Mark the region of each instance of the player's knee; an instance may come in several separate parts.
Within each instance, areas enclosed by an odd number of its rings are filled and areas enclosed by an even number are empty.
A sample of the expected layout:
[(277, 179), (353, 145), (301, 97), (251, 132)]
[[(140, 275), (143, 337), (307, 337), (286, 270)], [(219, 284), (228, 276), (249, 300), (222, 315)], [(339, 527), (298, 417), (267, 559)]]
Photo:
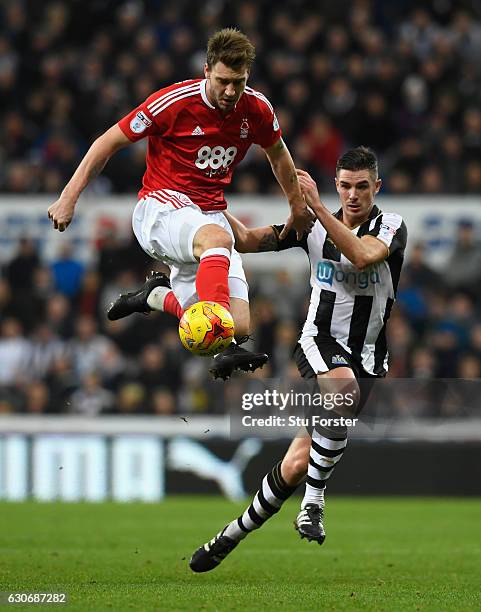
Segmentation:
[(233, 240), (231, 235), (225, 230), (219, 226), (215, 225), (209, 225), (201, 228), (194, 238), (194, 254), (199, 257), (208, 249), (217, 248), (224, 248), (231, 251), (233, 246)]
[(329, 394), (329, 405), (323, 407), (338, 414), (346, 418), (352, 417), (356, 415), (360, 399), (360, 391), (358, 383), (354, 378), (349, 380), (344, 380), (339, 384), (334, 393)]
[(344, 400), (342, 406), (342, 413), (346, 416), (353, 416), (357, 414), (357, 410), (360, 402), (360, 389), (357, 382), (354, 378), (353, 380), (348, 381), (344, 388), (343, 387), (342, 393)]
[(212, 237), (211, 241), (211, 245), (206, 248), (224, 248), (231, 251), (233, 246), (233, 242), (232, 238), (228, 232), (223, 231), (219, 231), (216, 235)]
[[(360, 390), (359, 385), (356, 379), (352, 377), (344, 377), (342, 373), (343, 368), (339, 368), (332, 376), (322, 376), (318, 378), (319, 389), (323, 397), (322, 409), (330, 412), (334, 412), (345, 417), (351, 417), (357, 414), (357, 411), (360, 400)], [(339, 377), (336, 373), (339, 372)]]

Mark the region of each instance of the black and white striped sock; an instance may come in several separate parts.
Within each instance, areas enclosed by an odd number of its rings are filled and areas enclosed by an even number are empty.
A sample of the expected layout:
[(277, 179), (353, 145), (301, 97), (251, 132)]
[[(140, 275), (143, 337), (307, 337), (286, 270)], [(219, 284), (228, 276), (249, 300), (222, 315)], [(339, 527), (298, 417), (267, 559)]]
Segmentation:
[(341, 458), (347, 443), (347, 431), (334, 434), (326, 434), (330, 437), (327, 437), (314, 429), (312, 436), (306, 485), (305, 494), (301, 504), (302, 510), (308, 504), (313, 503), (324, 507), (324, 491), (326, 486), (326, 482), (332, 474), (335, 466)]
[(254, 497), (251, 503), (242, 515), (230, 523), (223, 532), (224, 535), (236, 541), (243, 539), (252, 531), (259, 528), (270, 518), (279, 511), (282, 505), (292, 494), (296, 490), (297, 486), (292, 487), (287, 485), (281, 474), (281, 461), (263, 478), (261, 487)]

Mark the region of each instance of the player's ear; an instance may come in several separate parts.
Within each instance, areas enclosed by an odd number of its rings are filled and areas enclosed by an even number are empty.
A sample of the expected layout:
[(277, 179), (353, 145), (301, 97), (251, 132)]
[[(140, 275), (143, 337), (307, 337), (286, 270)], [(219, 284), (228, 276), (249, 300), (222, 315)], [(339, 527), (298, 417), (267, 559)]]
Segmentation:
[(336, 175), (335, 180), (336, 191), (339, 193), (339, 181)]
[(210, 72), (209, 67), (207, 63), (205, 63), (204, 66), (204, 74), (205, 78), (208, 78)]
[(381, 179), (377, 179), (375, 183), (375, 192), (373, 193), (377, 194), (378, 193), (380, 189), (382, 184), (382, 180)]

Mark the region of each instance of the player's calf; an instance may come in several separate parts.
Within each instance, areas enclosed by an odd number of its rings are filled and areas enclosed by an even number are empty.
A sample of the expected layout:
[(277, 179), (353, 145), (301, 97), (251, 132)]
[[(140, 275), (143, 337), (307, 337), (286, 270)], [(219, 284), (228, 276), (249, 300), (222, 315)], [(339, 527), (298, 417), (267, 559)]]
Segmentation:
[(220, 304), (230, 311), (230, 300), (228, 278), (233, 241), (231, 236), (226, 230), (215, 224), (210, 224), (201, 227), (196, 233), (193, 242), (193, 255), (199, 259), (199, 266), (196, 276), (196, 289), (200, 301), (213, 301)]
[(260, 527), (280, 510), (283, 504), (292, 494), (297, 486), (290, 487), (285, 481), (281, 473), (281, 463), (279, 462), (264, 478), (259, 489), (251, 502), (242, 515), (232, 521), (218, 534), (210, 541), (196, 550), (191, 559), (190, 566), (193, 571), (200, 572), (208, 571), (215, 568), (235, 547), (238, 543), (252, 532)]
[(324, 427), (317, 428), (312, 431), (309, 452), (305, 493), (301, 505), (301, 510), (293, 524), (301, 537), (322, 544), (326, 536), (323, 523), (325, 502), (324, 495), (327, 481), (332, 474), (336, 465), (341, 459), (347, 444), (347, 428), (343, 426), (339, 426), (328, 429)]
[[(301, 538), (306, 538), (310, 541), (316, 541), (321, 545), (325, 538), (325, 533), (323, 525), (324, 492), (324, 488), (317, 491), (317, 498), (314, 503), (312, 500), (312, 491), (314, 488), (306, 484), (306, 489), (311, 488), (311, 497), (304, 497), (302, 508), (294, 522), (295, 529), (298, 531)], [(305, 478), (308, 471), (311, 446), (311, 438), (305, 429), (302, 436), (296, 438), (291, 444), (282, 462), (281, 471), (284, 480), (292, 486), (299, 483)]]
[(309, 456), (311, 444), (311, 439), (306, 429), (302, 429), (299, 435), (293, 441), (290, 445), (282, 461), (281, 468), (281, 473), (284, 479), (289, 486), (294, 486), (300, 484), (304, 479), (307, 473), (309, 460)]

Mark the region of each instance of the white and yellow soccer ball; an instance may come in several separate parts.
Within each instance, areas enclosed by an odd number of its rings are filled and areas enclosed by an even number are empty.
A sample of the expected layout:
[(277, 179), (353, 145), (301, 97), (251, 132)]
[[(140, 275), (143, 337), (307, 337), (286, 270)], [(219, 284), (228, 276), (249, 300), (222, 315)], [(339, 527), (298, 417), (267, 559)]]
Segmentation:
[(218, 303), (209, 301), (200, 301), (186, 309), (179, 323), (179, 336), (184, 347), (193, 354), (201, 356), (212, 356), (225, 350), (230, 344), (234, 335), (234, 321), (228, 310)]

